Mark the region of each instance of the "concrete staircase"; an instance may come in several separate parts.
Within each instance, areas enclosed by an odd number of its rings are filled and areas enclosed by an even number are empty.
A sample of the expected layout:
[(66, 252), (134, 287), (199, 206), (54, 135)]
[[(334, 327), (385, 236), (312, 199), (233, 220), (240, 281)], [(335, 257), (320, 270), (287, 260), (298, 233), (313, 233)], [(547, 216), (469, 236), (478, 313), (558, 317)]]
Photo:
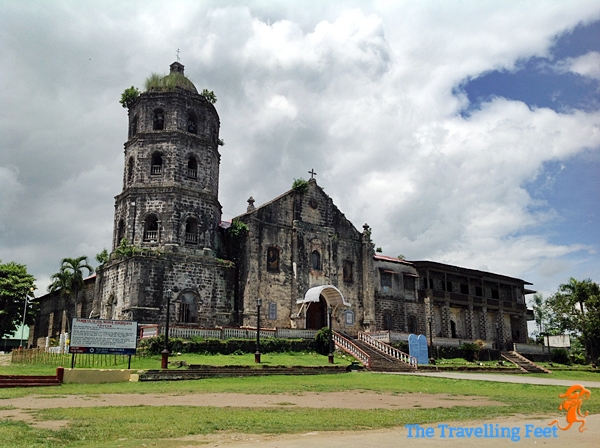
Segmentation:
[(360, 349), (368, 354), (370, 358), (370, 365), (369, 370), (374, 371), (388, 372), (401, 371), (415, 371), (416, 367), (393, 357), (383, 353), (370, 345), (360, 340), (356, 339), (353, 341)]
[(34, 376), (30, 375), (0, 375), (0, 388), (21, 387), (35, 387), (58, 386), (62, 383), (57, 377), (58, 376), (44, 375)]
[(529, 373), (544, 373), (549, 374), (553, 372), (540, 366), (529, 360), (514, 350), (501, 353), (502, 358), (514, 364), (518, 367), (524, 372)]

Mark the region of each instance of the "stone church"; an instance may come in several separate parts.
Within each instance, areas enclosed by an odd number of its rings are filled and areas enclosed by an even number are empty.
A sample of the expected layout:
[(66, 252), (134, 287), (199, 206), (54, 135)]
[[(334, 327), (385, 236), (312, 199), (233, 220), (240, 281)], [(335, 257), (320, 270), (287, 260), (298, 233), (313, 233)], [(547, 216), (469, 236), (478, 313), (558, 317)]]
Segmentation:
[[(412, 262), (376, 254), (367, 223), (359, 231), (341, 212), (312, 176), (308, 181), (296, 181), (290, 190), (259, 207), (249, 197), (247, 211), (229, 222), (222, 222), (218, 193), (220, 160), (219, 117), (214, 106), (184, 75), (184, 65), (174, 62), (158, 87), (147, 89), (129, 108), (128, 138), (124, 146), (124, 167), (122, 192), (115, 198), (114, 228), (111, 257), (86, 284), (76, 315), (84, 317), (133, 320), (143, 324), (164, 324), (168, 308), (171, 325), (203, 327), (257, 325), (257, 299), (261, 298), (263, 327), (318, 329), (326, 325), (329, 306), (334, 328), (353, 335), (361, 331), (387, 330), (428, 334), (438, 337), (526, 342), (527, 320), (532, 318), (525, 305), (526, 282), (515, 278), (426, 261)], [(55, 293), (39, 297), (40, 312), (29, 342), (42, 347), (46, 336), (56, 337), (69, 317), (63, 297)]]

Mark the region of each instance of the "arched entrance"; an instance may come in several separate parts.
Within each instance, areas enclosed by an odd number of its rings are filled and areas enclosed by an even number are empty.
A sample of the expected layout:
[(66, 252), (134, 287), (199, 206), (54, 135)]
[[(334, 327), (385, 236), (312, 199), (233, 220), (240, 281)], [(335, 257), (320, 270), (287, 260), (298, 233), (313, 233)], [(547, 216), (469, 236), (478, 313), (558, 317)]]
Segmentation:
[(306, 312), (306, 329), (320, 329), (327, 326), (327, 302), (321, 294), (318, 302), (311, 303)]
[(324, 285), (310, 288), (306, 293), (304, 297), (296, 302), (300, 306), (298, 314), (300, 316), (304, 313), (306, 319), (305, 324), (305, 328), (310, 329), (319, 329), (327, 326), (327, 305), (334, 307), (334, 315), (339, 305), (346, 307), (351, 307), (350, 303), (346, 301), (339, 289), (332, 285)]

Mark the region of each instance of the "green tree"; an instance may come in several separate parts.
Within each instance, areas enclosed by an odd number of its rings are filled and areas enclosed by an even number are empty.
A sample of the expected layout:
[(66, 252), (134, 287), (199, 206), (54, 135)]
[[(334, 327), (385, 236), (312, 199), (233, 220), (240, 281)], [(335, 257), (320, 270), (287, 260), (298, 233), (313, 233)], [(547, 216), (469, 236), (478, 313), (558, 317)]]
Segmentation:
[(540, 337), (546, 330), (548, 326), (550, 316), (550, 312), (548, 306), (541, 293), (536, 293), (533, 297), (531, 303), (534, 313), (534, 318), (536, 323), (537, 329), (537, 336)]
[(52, 282), (47, 289), (50, 293), (58, 292), (60, 297), (62, 297), (67, 305), (65, 307), (67, 311), (68, 315), (67, 320), (67, 324), (68, 332), (70, 333), (71, 316), (70, 311), (70, 302), (69, 298), (71, 294), (71, 277), (70, 273), (61, 269), (58, 273), (52, 274), (50, 278)]
[(29, 325), (33, 324), (37, 310), (35, 304), (26, 307), (26, 301), (30, 298), (34, 298), (33, 292), (35, 289), (35, 278), (27, 272), (26, 266), (12, 262), (2, 264), (0, 259), (0, 337), (5, 337), (14, 332), (23, 321), (23, 314), (25, 310), (25, 324)]
[(589, 359), (596, 360), (600, 351), (600, 286), (590, 279), (578, 280), (571, 278), (568, 283), (560, 285), (557, 293), (550, 297), (547, 302), (548, 306), (551, 311), (551, 326), (562, 332), (569, 332), (581, 337)]
[(140, 96), (140, 91), (136, 87), (132, 86), (128, 88), (122, 93), (120, 101), (119, 101), (123, 108), (130, 108)]
[(78, 317), (78, 292), (83, 289), (84, 282), (83, 281), (83, 272), (85, 268), (88, 272), (88, 276), (94, 272), (94, 268), (88, 264), (88, 256), (81, 256), (77, 258), (64, 258), (61, 262), (61, 267), (58, 273), (53, 275), (51, 278), (55, 278), (62, 277), (61, 281), (73, 296), (74, 310), (73, 317)]

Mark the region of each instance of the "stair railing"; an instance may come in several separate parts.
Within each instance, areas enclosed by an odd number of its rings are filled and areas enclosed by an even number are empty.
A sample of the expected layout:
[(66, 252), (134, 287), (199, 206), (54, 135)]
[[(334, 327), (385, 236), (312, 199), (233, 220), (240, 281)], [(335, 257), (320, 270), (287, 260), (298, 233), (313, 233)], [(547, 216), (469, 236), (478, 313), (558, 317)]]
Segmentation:
[(332, 337), (334, 342), (337, 347), (349, 354), (358, 360), (367, 368), (371, 368), (371, 359), (369, 355), (350, 340), (346, 338), (337, 332), (334, 331)]
[(374, 338), (363, 332), (359, 332), (358, 339), (386, 355), (401, 361), (408, 364), (416, 369), (418, 364), (417, 358), (403, 352), (381, 341)]

